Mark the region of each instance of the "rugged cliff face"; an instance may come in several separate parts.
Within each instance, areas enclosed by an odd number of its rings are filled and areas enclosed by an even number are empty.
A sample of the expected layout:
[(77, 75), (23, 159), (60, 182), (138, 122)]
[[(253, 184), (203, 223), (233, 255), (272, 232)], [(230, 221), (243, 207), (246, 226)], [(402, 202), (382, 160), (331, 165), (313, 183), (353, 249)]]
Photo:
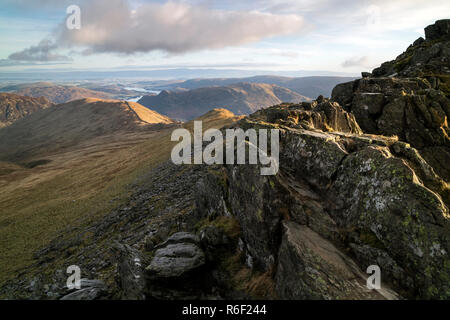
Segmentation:
[(450, 177), (448, 162), (450, 155), (450, 145), (448, 121), (450, 114), (450, 20), (440, 20), (425, 29), (426, 39), (420, 38), (403, 53), (394, 60), (384, 63), (371, 74), (366, 73), (362, 79), (336, 86), (332, 94), (332, 99), (340, 103), (347, 111), (351, 111), (364, 132), (392, 136), (396, 136), (416, 148), (437, 173), (448, 181)]
[[(432, 169), (414, 148), (396, 138), (362, 134), (352, 115), (344, 111), (338, 104), (326, 101), (320, 103), (278, 106), (261, 111), (239, 122), (240, 128), (277, 128), (281, 130), (280, 145), (280, 171), (275, 177), (263, 177), (256, 166), (227, 166), (222, 174), (225, 181), (221, 201), (206, 191), (203, 196), (208, 200), (199, 204), (200, 211), (221, 215), (228, 212), (237, 217), (242, 230), (242, 238), (247, 258), (256, 269), (273, 270), (276, 292), (282, 298), (290, 299), (339, 298), (371, 298), (363, 284), (364, 272), (369, 265), (377, 265), (381, 268), (386, 287), (396, 288), (397, 293), (407, 297), (436, 298), (448, 297), (449, 253), (448, 184), (436, 175)], [(392, 292), (377, 292), (387, 297), (392, 297)], [(328, 116), (323, 110), (332, 110)], [(210, 190), (208, 185), (202, 190)]]
[[(263, 177), (256, 166), (226, 166), (221, 179), (225, 181), (220, 200), (206, 191), (202, 197), (212, 200), (200, 201), (199, 207), (203, 213), (224, 214), (228, 212), (238, 219), (242, 232), (242, 240), (247, 262), (256, 268), (272, 272), (277, 296), (288, 299), (321, 298), (371, 298), (361, 283), (362, 274), (370, 264), (381, 267), (385, 289), (390, 288), (402, 296), (412, 298), (449, 298), (450, 261), (448, 253), (450, 249), (448, 167), (450, 159), (448, 119), (450, 113), (447, 87), (449, 76), (449, 20), (444, 20), (426, 28), (427, 40), (420, 39), (394, 61), (389, 62), (358, 80), (337, 86), (333, 91), (334, 102), (321, 98), (311, 104), (281, 105), (260, 111), (240, 121), (237, 126), (244, 128), (280, 128), (280, 172), (274, 177)], [(395, 297), (395, 293), (388, 290), (377, 292), (387, 298)]]

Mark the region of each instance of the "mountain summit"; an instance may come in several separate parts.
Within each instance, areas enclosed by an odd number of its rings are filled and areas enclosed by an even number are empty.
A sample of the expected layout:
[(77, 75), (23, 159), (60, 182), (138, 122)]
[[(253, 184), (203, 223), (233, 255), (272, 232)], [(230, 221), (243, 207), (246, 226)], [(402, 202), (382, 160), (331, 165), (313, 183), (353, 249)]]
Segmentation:
[(431, 84), (435, 87), (441, 84), (443, 89), (449, 94), (450, 52), (450, 19), (437, 21), (433, 24), (425, 28), (425, 40), (421, 37), (416, 40), (413, 44), (409, 46), (405, 52), (400, 55), (394, 60), (383, 63), (380, 67), (373, 70), (373, 76), (378, 77), (420, 77), (428, 79)]
[(408, 49), (394, 60), (384, 63), (371, 74), (363, 73), (364, 78), (338, 85), (333, 89), (332, 98), (354, 114), (364, 132), (389, 136), (395, 136), (417, 148), (425, 159), (434, 169), (440, 175), (446, 180), (450, 181), (450, 170), (448, 165), (450, 157), (450, 133), (448, 122), (450, 115), (450, 20), (440, 20), (425, 29), (426, 39), (420, 38), (413, 43)]
[(14, 160), (22, 159), (41, 153), (47, 154), (53, 152), (60, 151), (97, 137), (108, 135), (118, 135), (129, 132), (144, 131), (149, 125), (160, 124), (170, 124), (174, 121), (136, 103), (116, 100), (105, 100), (89, 98), (58, 105), (34, 113), (7, 127), (0, 131), (0, 160)]

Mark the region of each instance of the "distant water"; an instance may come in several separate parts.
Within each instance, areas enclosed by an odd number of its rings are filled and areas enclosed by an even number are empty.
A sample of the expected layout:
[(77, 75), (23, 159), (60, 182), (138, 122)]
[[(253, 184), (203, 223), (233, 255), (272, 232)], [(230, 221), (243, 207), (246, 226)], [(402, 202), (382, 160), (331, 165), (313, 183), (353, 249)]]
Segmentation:
[(142, 92), (145, 93), (149, 93), (158, 94), (162, 91), (150, 90), (144, 88), (132, 87), (125, 87), (124, 89), (132, 91)]
[(128, 99), (125, 101), (133, 102), (137, 102), (144, 96), (139, 96), (134, 98)]
[[(145, 93), (158, 94), (162, 91), (151, 90), (148, 90), (143, 88), (133, 87), (125, 87), (124, 89), (132, 91), (135, 91)], [(139, 97), (130, 98), (132, 99), (127, 99), (126, 101), (132, 102), (136, 102), (140, 100), (143, 96), (137, 96)]]

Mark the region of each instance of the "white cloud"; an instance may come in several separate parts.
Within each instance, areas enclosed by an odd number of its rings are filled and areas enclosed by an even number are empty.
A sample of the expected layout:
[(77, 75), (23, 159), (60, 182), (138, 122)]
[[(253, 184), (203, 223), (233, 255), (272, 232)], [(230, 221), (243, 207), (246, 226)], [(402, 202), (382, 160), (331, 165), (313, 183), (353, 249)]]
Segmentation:
[(201, 6), (196, 6), (178, 2), (168, 2), (164, 4), (145, 4), (131, 10), (127, 0), (95, 0), (81, 7), (81, 30), (69, 30), (62, 25), (58, 30), (57, 39), (58, 43), (71, 47), (76, 46), (88, 48), (85, 53), (113, 52), (123, 54), (129, 54), (159, 50), (171, 53), (182, 53), (210, 49), (219, 49), (230, 46), (235, 46), (255, 42), (268, 37), (298, 33), (302, 29), (303, 19), (298, 15), (280, 15), (256, 12), (244, 12), (216, 10)]
[[(44, 61), (65, 61), (67, 57), (54, 53), (56, 49), (71, 48), (82, 48), (82, 54), (87, 55), (97, 53), (108, 53), (129, 54), (150, 52), (158, 50), (174, 54), (198, 51), (209, 49), (219, 49), (251, 43), (270, 37), (288, 35), (300, 32), (303, 26), (303, 18), (297, 15), (285, 15), (257, 12), (218, 10), (199, 5), (192, 5), (187, 3), (170, 1), (163, 4), (155, 3), (147, 3), (131, 8), (129, 0), (83, 0), (81, 4), (81, 30), (69, 30), (65, 25), (65, 21), (60, 23), (52, 35), (53, 41), (43, 40), (39, 44), (12, 54), (8, 57), (13, 60)], [(55, 0), (41, 0), (39, 3), (48, 5)]]
[(365, 67), (369, 66), (369, 58), (366, 56), (362, 56), (360, 57), (352, 57), (346, 60), (342, 63), (342, 65), (344, 68), (357, 67)]
[(59, 61), (68, 61), (72, 60), (69, 57), (55, 53), (53, 52), (57, 49), (57, 45), (50, 40), (44, 39), (38, 45), (30, 47), (18, 52), (11, 54), (8, 58), (9, 60), (18, 61), (40, 62)]

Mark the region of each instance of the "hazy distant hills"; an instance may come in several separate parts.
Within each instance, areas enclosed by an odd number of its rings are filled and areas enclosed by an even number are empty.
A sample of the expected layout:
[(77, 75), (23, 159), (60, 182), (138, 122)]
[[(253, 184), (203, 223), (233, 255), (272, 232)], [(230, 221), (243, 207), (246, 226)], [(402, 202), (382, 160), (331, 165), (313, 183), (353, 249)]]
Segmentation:
[(75, 100), (86, 98), (93, 98), (106, 99), (111, 98), (111, 94), (73, 86), (68, 86), (56, 85), (52, 84), (47, 86), (32, 86), (24, 87), (14, 92), (20, 95), (34, 97), (45, 97), (51, 101), (55, 103), (63, 103)]
[(272, 76), (257, 76), (246, 78), (226, 78), (204, 79), (193, 79), (175, 83), (159, 86), (160, 89), (171, 90), (177, 90), (194, 89), (213, 86), (228, 86), (228, 85), (242, 82), (253, 83), (260, 83), (273, 84), (287, 88), (297, 93), (311, 98), (315, 98), (321, 95), (328, 97), (331, 96), (331, 91), (337, 84), (347, 82), (356, 79), (355, 77), (323, 76), (299, 77), (292, 77)]
[(83, 99), (51, 107), (32, 114), (0, 130), (0, 160), (14, 161), (24, 159), (43, 152), (48, 153), (64, 150), (69, 147), (99, 136), (141, 131), (148, 125), (160, 123), (167, 124), (173, 123), (172, 120), (136, 103), (113, 100)]
[(134, 98), (142, 95), (142, 91), (133, 90), (132, 88), (126, 88), (125, 85), (117, 83), (91, 82), (83, 82), (80, 84), (65, 84), (49, 82), (36, 82), (32, 83), (28, 83), (9, 85), (0, 88), (1, 92), (15, 93), (21, 95), (33, 97), (45, 97), (55, 103), (63, 103), (86, 98), (111, 99), (126, 100), (130, 98)]
[(162, 91), (158, 96), (145, 96), (137, 102), (147, 107), (171, 118), (183, 120), (190, 120), (200, 116), (205, 113), (214, 108), (224, 108), (238, 115), (242, 115), (251, 113), (262, 108), (278, 104), (282, 102), (292, 102), (309, 101), (309, 98), (285, 88), (276, 85), (252, 83), (239, 83), (226, 86), (217, 86), (200, 88), (186, 91)]
[(146, 66), (137, 66), (133, 68), (103, 70), (105, 71), (93, 70), (89, 71), (83, 70), (63, 69), (56, 71), (52, 69), (46, 68), (30, 70), (22, 72), (17, 71), (13, 72), (4, 72), (0, 73), (0, 80), (8, 80), (12, 79), (26, 82), (41, 81), (49, 79), (52, 81), (96, 81), (104, 79), (116, 79), (120, 80), (139, 79), (146, 82), (160, 79), (164, 79), (170, 81), (183, 79), (206, 78), (244, 78), (265, 75), (273, 75), (285, 77), (309, 77), (314, 76), (337, 77), (351, 77), (356, 75), (354, 73), (340, 72), (301, 70), (282, 71), (264, 70), (234, 69), (197, 68), (193, 67), (185, 68), (180, 68), (160, 69), (146, 70)]
[(6, 126), (10, 125), (14, 122), (39, 110), (48, 108), (54, 105), (50, 101), (43, 97), (37, 98), (26, 97), (14, 94), (6, 93), (0, 93), (0, 128)]

